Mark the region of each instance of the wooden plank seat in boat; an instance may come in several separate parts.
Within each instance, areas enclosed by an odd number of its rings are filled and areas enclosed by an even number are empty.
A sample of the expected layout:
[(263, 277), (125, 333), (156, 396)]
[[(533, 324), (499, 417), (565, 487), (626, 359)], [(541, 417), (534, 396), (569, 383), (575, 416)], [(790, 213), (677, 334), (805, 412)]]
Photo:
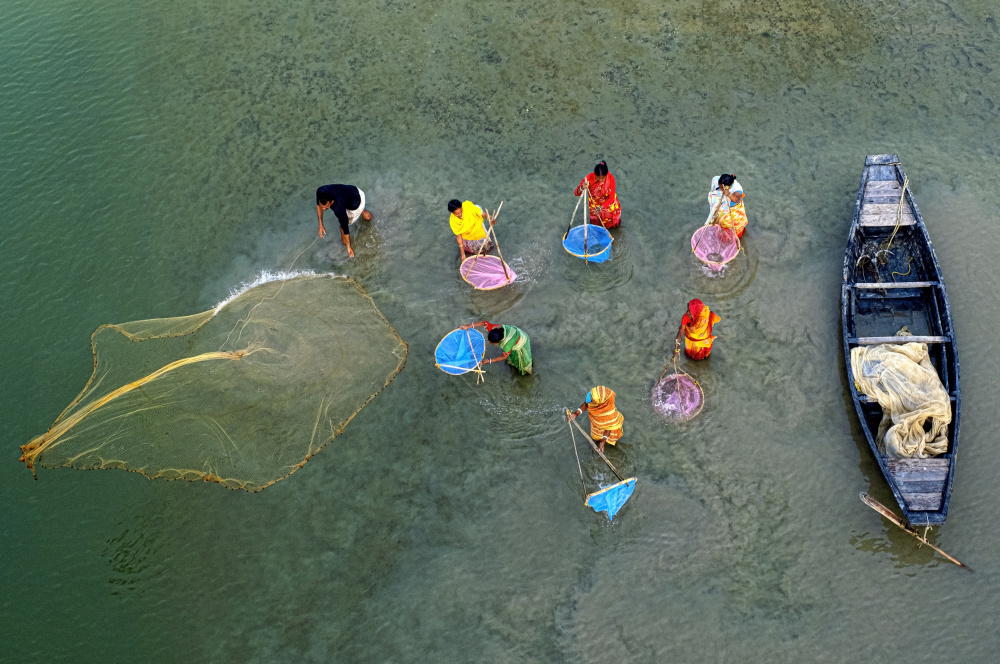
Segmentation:
[[(894, 203), (875, 203), (863, 204), (858, 221), (859, 225), (864, 227), (883, 226), (895, 226), (897, 222), (897, 214), (899, 210), (898, 200)], [(916, 218), (905, 204), (899, 222), (901, 226), (916, 225)]]
[(849, 343), (860, 345), (889, 344), (914, 343), (946, 343), (951, 341), (951, 338), (947, 336), (886, 336), (884, 337), (853, 337), (849, 339)]
[(850, 286), (858, 289), (884, 289), (913, 288), (923, 288), (940, 286), (939, 282), (933, 281), (913, 281), (909, 282), (859, 282)]
[(944, 493), (951, 459), (945, 458), (935, 458), (921, 459), (899, 458), (901, 459), (887, 459), (886, 464), (891, 475), (902, 495), (907, 507), (911, 511), (934, 511), (940, 508)]
[(896, 192), (897, 198), (898, 199), (902, 189), (897, 180), (892, 179), (890, 180), (872, 180), (868, 181), (865, 187), (865, 193), (884, 193)]

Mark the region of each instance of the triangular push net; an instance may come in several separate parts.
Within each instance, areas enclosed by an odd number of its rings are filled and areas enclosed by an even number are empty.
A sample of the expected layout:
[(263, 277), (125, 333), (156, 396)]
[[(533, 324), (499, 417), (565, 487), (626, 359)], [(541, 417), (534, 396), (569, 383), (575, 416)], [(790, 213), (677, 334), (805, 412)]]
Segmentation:
[(632, 494), (638, 478), (632, 477), (602, 489), (597, 492), (588, 495), (585, 504), (598, 512), (605, 511), (612, 522), (613, 518), (624, 505)]
[(501, 258), (491, 255), (479, 255), (466, 258), (459, 267), (462, 278), (478, 290), (496, 290), (516, 281), (517, 275)]
[(435, 350), (435, 358), (436, 366), (446, 373), (453, 375), (458, 375), (477, 370), (485, 354), (486, 340), (482, 333), (475, 329), (456, 329), (444, 337), (439, 343)]
[(731, 229), (715, 225), (706, 225), (696, 230), (691, 239), (692, 251), (698, 259), (711, 269), (716, 271), (720, 270), (737, 256), (740, 250), (740, 242), (735, 232)]
[(84, 389), (46, 432), (22, 447), (22, 460), (34, 472), (35, 466), (87, 469), (120, 468), (159, 478), (213, 481), (232, 489), (257, 491), (292, 474), (343, 430), (346, 424), (395, 377), (405, 363), (407, 347), (357, 282), (330, 274), (303, 273), (265, 277), (213, 309), (196, 315), (100, 326), (91, 336), (94, 372)]
[(610, 259), (613, 239), (608, 230), (602, 226), (594, 224), (587, 224), (570, 228), (563, 239), (563, 246), (568, 253), (589, 262), (602, 263)]

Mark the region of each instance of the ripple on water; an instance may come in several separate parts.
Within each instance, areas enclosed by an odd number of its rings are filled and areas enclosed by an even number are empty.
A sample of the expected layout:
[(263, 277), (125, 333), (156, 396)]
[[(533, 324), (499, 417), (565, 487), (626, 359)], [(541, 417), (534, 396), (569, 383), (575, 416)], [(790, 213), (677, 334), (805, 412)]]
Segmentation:
[(689, 278), (691, 283), (697, 284), (698, 292), (719, 301), (735, 299), (744, 293), (753, 283), (756, 276), (759, 260), (757, 249), (749, 238), (745, 237), (742, 241), (742, 249), (732, 261), (718, 270), (714, 270), (705, 265), (692, 252), (689, 262), (690, 271)]

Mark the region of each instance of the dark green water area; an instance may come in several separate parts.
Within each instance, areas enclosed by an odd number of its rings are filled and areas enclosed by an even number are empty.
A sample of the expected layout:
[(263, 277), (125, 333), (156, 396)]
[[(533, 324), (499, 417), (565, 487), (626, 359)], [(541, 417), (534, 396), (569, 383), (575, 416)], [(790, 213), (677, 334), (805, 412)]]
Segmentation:
[[(996, 442), (997, 385), (1000, 37), (996, 2), (813, 0), (679, 1), (229, 1), (7, 0), (0, 5), (0, 156), (3, 445), (0, 467), (0, 660), (14, 662), (993, 662), (1000, 642), (1000, 454)], [(260, 273), (291, 268), (332, 271), (357, 278), (410, 347), (406, 368), (331, 444), (290, 478), (256, 495), (114, 471), (41, 470), (37, 483), (18, 461), (19, 446), (45, 430), (91, 375), (90, 334), (99, 324), (202, 312)], [(839, 288), (846, 235), (866, 154), (898, 152), (941, 261), (952, 304), (964, 379), (961, 446), (949, 520), (932, 540), (977, 570), (972, 576), (944, 562), (858, 501), (859, 490), (893, 504), (861, 433), (847, 392), (839, 333)], [(616, 390), (627, 433), (610, 458), (639, 485), (613, 525), (584, 506), (562, 406), (576, 406), (597, 383)], [(701, 416), (681, 426), (661, 421), (649, 403), (688, 298), (703, 298), (722, 318), (712, 359), (685, 365), (706, 390)], [(433, 349), (444, 333), (481, 317), (519, 326), (531, 335), (537, 375), (524, 380), (493, 364), (484, 383), (447, 376), (433, 366)], [(461, 280), (445, 205), (453, 197), (504, 208), (497, 228), (504, 256), (523, 278), (502, 292), (474, 292)], [(623, 221), (611, 263), (589, 267), (560, 248), (578, 181), (603, 158), (617, 178)], [(689, 236), (705, 219), (710, 178), (734, 171), (747, 192), (747, 251), (721, 279), (706, 274), (691, 255)], [(334, 181), (362, 187), (376, 220), (357, 229), (352, 260), (333, 236), (317, 242), (313, 190)], [(591, 487), (611, 478), (589, 451), (582, 467)]]

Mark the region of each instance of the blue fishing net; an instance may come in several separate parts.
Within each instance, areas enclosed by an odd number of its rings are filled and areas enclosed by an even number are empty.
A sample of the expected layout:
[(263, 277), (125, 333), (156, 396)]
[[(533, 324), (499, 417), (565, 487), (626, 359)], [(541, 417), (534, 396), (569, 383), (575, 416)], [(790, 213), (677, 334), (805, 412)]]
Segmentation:
[(486, 341), (484, 335), (476, 329), (456, 329), (444, 337), (438, 345), (435, 351), (436, 366), (447, 373), (453, 375), (459, 375), (474, 370), (480, 363), (485, 353)]
[(577, 257), (582, 258), (590, 262), (601, 263), (610, 259), (613, 239), (607, 229), (600, 225), (588, 224), (586, 231), (586, 244), (584, 240), (584, 226), (578, 226), (571, 228), (563, 240), (563, 245), (567, 252)]
[(629, 478), (623, 481), (604, 488), (587, 496), (586, 504), (597, 512), (606, 511), (610, 520), (613, 520), (614, 515), (622, 508), (632, 494), (636, 484), (637, 478)]

